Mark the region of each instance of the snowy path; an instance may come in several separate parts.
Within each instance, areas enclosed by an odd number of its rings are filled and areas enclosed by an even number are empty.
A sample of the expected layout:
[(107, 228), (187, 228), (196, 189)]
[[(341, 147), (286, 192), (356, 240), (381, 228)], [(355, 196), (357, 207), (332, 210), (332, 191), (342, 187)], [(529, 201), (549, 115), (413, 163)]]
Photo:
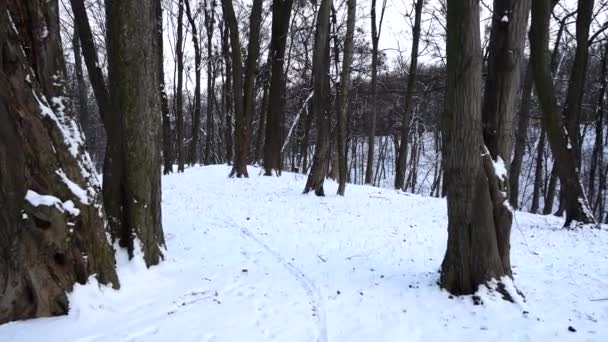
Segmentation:
[[(586, 229), (578, 231), (561, 231), (559, 219), (518, 213), (512, 236), (512, 261), (516, 285), (526, 294), (527, 302), (522, 306), (507, 303), (483, 293), (484, 306), (474, 306), (470, 297), (452, 298), (437, 287), (438, 272), (445, 248), (446, 223), (445, 201), (371, 187), (349, 186), (345, 199), (332, 195), (322, 198), (300, 195), (305, 181), (303, 176), (286, 173), (280, 178), (258, 176), (259, 170), (250, 168), (251, 179), (227, 179), (228, 169), (225, 165), (188, 169), (184, 174), (163, 177), (163, 221), (168, 244), (167, 261), (147, 271), (140, 261), (128, 262), (122, 254), (118, 261), (122, 290), (116, 291), (95, 285), (79, 286), (71, 296), (72, 306), (69, 316), (12, 323), (0, 326), (0, 342), (25, 341), (172, 341), (248, 341), (330, 342), (385, 341), (608, 341), (608, 230)], [(329, 182), (325, 193), (334, 194), (336, 185)]]

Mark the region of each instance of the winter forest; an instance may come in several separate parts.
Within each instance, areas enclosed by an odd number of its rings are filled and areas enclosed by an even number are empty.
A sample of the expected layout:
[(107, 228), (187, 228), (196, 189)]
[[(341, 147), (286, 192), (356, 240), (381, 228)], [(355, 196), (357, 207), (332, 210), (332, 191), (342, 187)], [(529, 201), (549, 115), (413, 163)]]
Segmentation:
[(350, 341), (608, 341), (608, 0), (0, 0), (0, 341)]

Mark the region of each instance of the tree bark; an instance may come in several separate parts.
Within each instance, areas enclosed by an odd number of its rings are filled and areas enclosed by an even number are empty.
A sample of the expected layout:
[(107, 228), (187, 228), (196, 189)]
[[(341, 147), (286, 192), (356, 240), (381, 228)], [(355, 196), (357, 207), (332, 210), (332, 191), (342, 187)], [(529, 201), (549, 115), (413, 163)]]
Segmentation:
[(71, 291), (75, 282), (83, 284), (94, 274), (100, 283), (119, 288), (112, 248), (106, 234), (106, 220), (102, 202), (100, 185), (93, 165), (85, 148), (80, 122), (65, 92), (65, 68), (59, 30), (59, 9), (57, 0), (39, 0), (24, 2), (16, 0), (0, 1), (0, 122), (0, 214), (0, 323), (21, 319), (66, 314), (69, 306), (67, 292)]
[(533, 213), (537, 213), (539, 209), (540, 195), (541, 184), (543, 183), (543, 165), (545, 145), (545, 129), (541, 124), (541, 130), (538, 142), (536, 153), (536, 165), (535, 169), (534, 182), (530, 212)]
[(214, 16), (215, 12), (215, 0), (211, 0), (211, 7), (208, 8), (207, 1), (204, 2), (205, 10), (205, 24), (207, 32), (207, 112), (206, 135), (204, 155), (204, 164), (208, 165), (212, 163), (211, 154), (211, 145), (214, 127), (213, 114), (214, 105), (213, 107), (215, 88), (213, 66), (212, 62), (213, 46)]
[(344, 45), (344, 49), (341, 74), (340, 79), (340, 86), (337, 98), (338, 105), (337, 128), (337, 143), (338, 165), (338, 187), (337, 194), (344, 197), (347, 178), (347, 162), (346, 139), (346, 134), (348, 119), (348, 107), (349, 93), (351, 85), (351, 79), (350, 77), (354, 46), (354, 34), (356, 18), (356, 0), (347, 0), (347, 27)]
[(481, 49), (479, 35), (479, 2), (473, 0), (463, 1), (449, 0), (448, 4), (447, 45), (448, 69), (448, 94), (444, 121), (445, 125), (446, 166), (448, 213), (448, 242), (440, 279), (441, 285), (453, 294), (470, 294), (475, 292), (482, 283), (492, 287), (489, 281), (496, 278), (499, 282), (495, 289), (507, 300), (513, 300), (514, 293), (510, 293), (501, 284), (503, 276), (512, 277), (510, 262), (510, 236), (512, 212), (507, 200), (508, 180), (503, 161), (509, 156), (512, 107), (519, 80), (520, 59), (523, 54), (521, 42), (524, 36), (529, 8), (529, 0), (509, 1), (495, 0), (489, 50), (488, 70), (482, 111), (481, 102)]
[(283, 140), (283, 129), (282, 124), (284, 120), (285, 102), (285, 90), (286, 86), (284, 68), (285, 51), (290, 20), (291, 11), (293, 0), (274, 0), (272, 7), (273, 14), (272, 25), (272, 34), (269, 54), (271, 59), (271, 74), (269, 94), (269, 102), (266, 129), (266, 138), (264, 146), (264, 168), (266, 176), (271, 176), (273, 171), (280, 176), (281, 168), (281, 159)]
[(136, 0), (106, 2), (109, 75), (109, 87), (112, 101), (121, 115), (116, 117), (121, 129), (112, 136), (124, 135), (121, 147), (124, 162), (123, 197), (122, 205), (124, 216), (122, 243), (126, 245), (131, 257), (136, 247), (141, 249), (147, 266), (158, 264), (163, 257), (162, 250), (165, 246), (161, 217), (161, 170), (160, 149), (161, 111), (158, 66), (158, 54), (156, 11), (157, 2), (143, 2)]
[(407, 158), (407, 145), (409, 136), (411, 116), (410, 109), (413, 94), (416, 87), (416, 80), (421, 23), (421, 17), (424, 0), (417, 0), (415, 4), (415, 19), (413, 29), (412, 44), (412, 48), (407, 85), (402, 116), (401, 137), (396, 164), (395, 179), (394, 188), (404, 190), (405, 173)]
[(317, 18), (315, 40), (313, 54), (313, 84), (312, 115), (316, 117), (317, 131), (317, 138), (312, 166), (303, 193), (307, 193), (313, 190), (317, 196), (324, 196), (323, 182), (327, 174), (327, 165), (329, 157), (329, 129), (330, 123), (329, 116), (329, 112), (327, 104), (329, 88), (329, 69), (330, 65), (329, 54), (329, 50), (330, 12), (332, 4), (332, 0), (321, 0)]
[(568, 134), (564, 133), (562, 118), (558, 109), (548, 62), (548, 56), (549, 20), (551, 5), (549, 0), (534, 0), (532, 7), (532, 22), (530, 32), (531, 58), (532, 68), (539, 100), (543, 112), (545, 128), (558, 171), (561, 185), (566, 195), (566, 217), (565, 226), (569, 226), (572, 221), (577, 221), (583, 223), (594, 223), (595, 221), (589, 208), (586, 196), (580, 181), (576, 159)]
[(225, 22), (223, 25), (223, 30), (220, 30), (222, 37), (222, 51), (226, 74), (225, 84), (223, 86), (224, 90), (225, 116), (226, 123), (225, 127), (226, 155), (226, 161), (229, 165), (233, 159), (234, 150), (233, 145), (233, 110), (234, 106), (233, 105), (234, 99), (232, 95), (234, 90), (232, 86), (232, 60), (230, 54), (230, 34), (228, 26)]

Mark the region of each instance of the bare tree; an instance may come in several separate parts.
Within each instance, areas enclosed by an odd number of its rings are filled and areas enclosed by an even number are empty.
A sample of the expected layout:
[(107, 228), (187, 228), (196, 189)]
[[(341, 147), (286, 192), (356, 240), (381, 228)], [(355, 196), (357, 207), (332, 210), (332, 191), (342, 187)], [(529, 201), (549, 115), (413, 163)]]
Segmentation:
[(189, 147), (189, 152), (188, 163), (192, 165), (196, 164), (198, 160), (197, 157), (197, 149), (199, 137), (199, 132), (201, 112), (201, 64), (201, 51), (198, 30), (195, 17), (193, 16), (189, 0), (183, 0), (185, 4), (186, 15), (191, 28), (192, 41), (194, 49), (195, 65), (194, 64), (195, 72), (194, 108), (192, 124), (192, 135)]

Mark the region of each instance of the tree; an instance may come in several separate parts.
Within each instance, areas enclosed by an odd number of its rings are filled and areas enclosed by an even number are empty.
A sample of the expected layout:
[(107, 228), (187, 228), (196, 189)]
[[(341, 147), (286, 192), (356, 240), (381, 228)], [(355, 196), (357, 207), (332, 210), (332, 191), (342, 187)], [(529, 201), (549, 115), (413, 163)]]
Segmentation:
[(474, 0), (461, 1), (449, 0), (447, 11), (447, 63), (448, 76), (447, 99), (444, 121), (445, 174), (447, 185), (448, 219), (448, 240), (446, 253), (442, 263), (440, 285), (453, 294), (473, 294), (482, 283), (491, 286), (488, 281), (495, 279), (499, 281), (496, 289), (507, 299), (512, 300), (513, 295), (500, 283), (504, 276), (511, 277), (510, 252), (510, 234), (512, 214), (507, 198), (508, 179), (504, 163), (510, 153), (510, 125), (516, 91), (518, 87), (520, 62), (523, 51), (522, 43), (528, 18), (529, 0), (510, 1), (495, 0), (489, 48), (488, 71), (482, 107), (481, 84), (481, 49), (479, 35), (479, 2)]
[(232, 2), (232, 0), (222, 0), (223, 15), (228, 29), (231, 53), (230, 54), (231, 61), (232, 103), (234, 105), (235, 119), (235, 149), (233, 167), (229, 176), (231, 177), (235, 176), (239, 178), (244, 177), (248, 177), (246, 156), (243, 152), (246, 135), (246, 127), (243, 98), (243, 73), (241, 53), (241, 47), (237, 21)]
[(315, 40), (313, 54), (313, 88), (312, 111), (316, 119), (317, 131), (317, 138), (313, 160), (313, 162), (304, 191), (305, 194), (314, 189), (316, 196), (324, 196), (323, 184), (327, 173), (327, 169), (329, 158), (329, 111), (326, 105), (329, 91), (329, 69), (330, 65), (329, 54), (329, 39), (331, 0), (321, 0), (317, 17)]
[(346, 128), (348, 119), (348, 100), (351, 83), (350, 77), (353, 52), (353, 46), (356, 15), (356, 0), (347, 0), (347, 27), (344, 45), (344, 51), (343, 55), (342, 68), (338, 90), (337, 101), (338, 105), (337, 126), (338, 124), (337, 133), (338, 175), (338, 182), (339, 184), (337, 194), (344, 196), (347, 178), (346, 132)]
[(215, 0), (212, 0), (209, 8), (206, 0), (204, 1), (204, 17), (207, 34), (207, 120), (207, 128), (204, 155), (204, 164), (209, 165), (211, 162), (211, 144), (213, 133), (213, 114), (214, 104), (213, 106), (215, 87), (214, 77), (212, 56), (214, 23), (215, 7)]
[(177, 77), (177, 81), (175, 99), (176, 120), (177, 150), (178, 172), (184, 172), (184, 143), (183, 132), (184, 128), (183, 117), (183, 58), (183, 27), (184, 5), (184, 0), (178, 0), (178, 7), (177, 30), (177, 35), (175, 51), (176, 51)]
[(186, 11), (186, 15), (191, 27), (193, 44), (195, 56), (195, 80), (194, 103), (194, 110), (192, 126), (192, 136), (189, 148), (189, 154), (188, 161), (190, 165), (194, 165), (197, 161), (197, 151), (201, 112), (201, 86), (200, 82), (201, 72), (201, 55), (198, 32), (195, 18), (192, 14), (191, 8), (189, 0), (184, 0)]
[(375, 142), (376, 129), (377, 95), (377, 79), (378, 57), (378, 46), (386, 5), (386, 0), (383, 0), (379, 23), (376, 22), (376, 0), (372, 0), (371, 5), (371, 28), (372, 50), (371, 77), (371, 110), (369, 119), (368, 136), (368, 145), (367, 162), (365, 178), (365, 184), (372, 184), (373, 172), (373, 165)]
[(423, 0), (417, 0), (415, 3), (415, 17), (413, 29), (411, 58), (405, 96), (401, 127), (401, 140), (399, 145), (399, 149), (397, 153), (397, 159), (395, 175), (395, 181), (394, 185), (395, 189), (404, 189), (405, 173), (407, 157), (407, 144), (409, 135), (411, 115), (409, 110), (411, 105), (412, 96), (416, 86), (416, 78), (418, 63), (419, 46), (421, 26), (421, 17), (423, 5)]
[(285, 102), (285, 95), (286, 81), (284, 75), (284, 65), (285, 51), (290, 20), (291, 11), (293, 0), (273, 0), (272, 11), (272, 31), (269, 55), (271, 67), (270, 74), (269, 102), (267, 119), (267, 123), (265, 131), (264, 156), (264, 165), (265, 175), (270, 176), (273, 171), (279, 175), (281, 171), (281, 150), (283, 143), (283, 133), (282, 124), (284, 120)]
[(159, 47), (157, 51), (158, 57), (158, 62), (159, 82), (161, 101), (162, 118), (163, 156), (163, 173), (166, 174), (173, 172), (173, 155), (171, 137), (171, 125), (167, 93), (165, 87), (163, 51), (163, 30), (162, 7), (161, 0), (156, 0), (157, 32), (157, 43)]
[(160, 152), (160, 141), (161, 115), (159, 85), (157, 42), (155, 33), (157, 29), (155, 8), (158, 2), (141, 2), (137, 0), (125, 0), (118, 2), (106, 2), (109, 76), (109, 86), (112, 102), (120, 115), (111, 119), (118, 121), (119, 131), (112, 136), (120, 135), (124, 137), (121, 145), (124, 164), (122, 197), (123, 223), (120, 238), (121, 246), (127, 247), (131, 257), (135, 248), (141, 248), (147, 266), (158, 264), (163, 256), (161, 250), (165, 245), (161, 221)]
[(547, 136), (558, 171), (560, 182), (565, 195), (566, 218), (565, 226), (569, 226), (574, 221), (585, 223), (594, 223), (595, 221), (589, 208), (586, 196), (579, 177), (575, 153), (572, 148), (569, 135), (565, 132), (562, 118), (559, 112), (548, 61), (549, 19), (550, 21), (551, 4), (549, 0), (534, 0), (532, 6), (532, 20), (529, 34), (531, 54), (531, 60), (537, 94), (543, 114), (545, 128)]
[[(0, 58), (0, 181), (0, 290), (0, 324), (19, 319), (66, 314), (69, 306), (67, 292), (71, 291), (74, 283), (84, 284), (94, 274), (100, 283), (119, 287), (111, 245), (106, 236), (106, 219), (102, 203), (100, 185), (90, 158), (85, 148), (78, 117), (66, 93), (66, 74), (59, 29), (59, 9), (57, 0), (30, 1), (26, 7), (18, 0), (0, 1), (0, 48), (3, 52)], [(40, 25), (46, 28), (45, 35), (40, 34)]]

